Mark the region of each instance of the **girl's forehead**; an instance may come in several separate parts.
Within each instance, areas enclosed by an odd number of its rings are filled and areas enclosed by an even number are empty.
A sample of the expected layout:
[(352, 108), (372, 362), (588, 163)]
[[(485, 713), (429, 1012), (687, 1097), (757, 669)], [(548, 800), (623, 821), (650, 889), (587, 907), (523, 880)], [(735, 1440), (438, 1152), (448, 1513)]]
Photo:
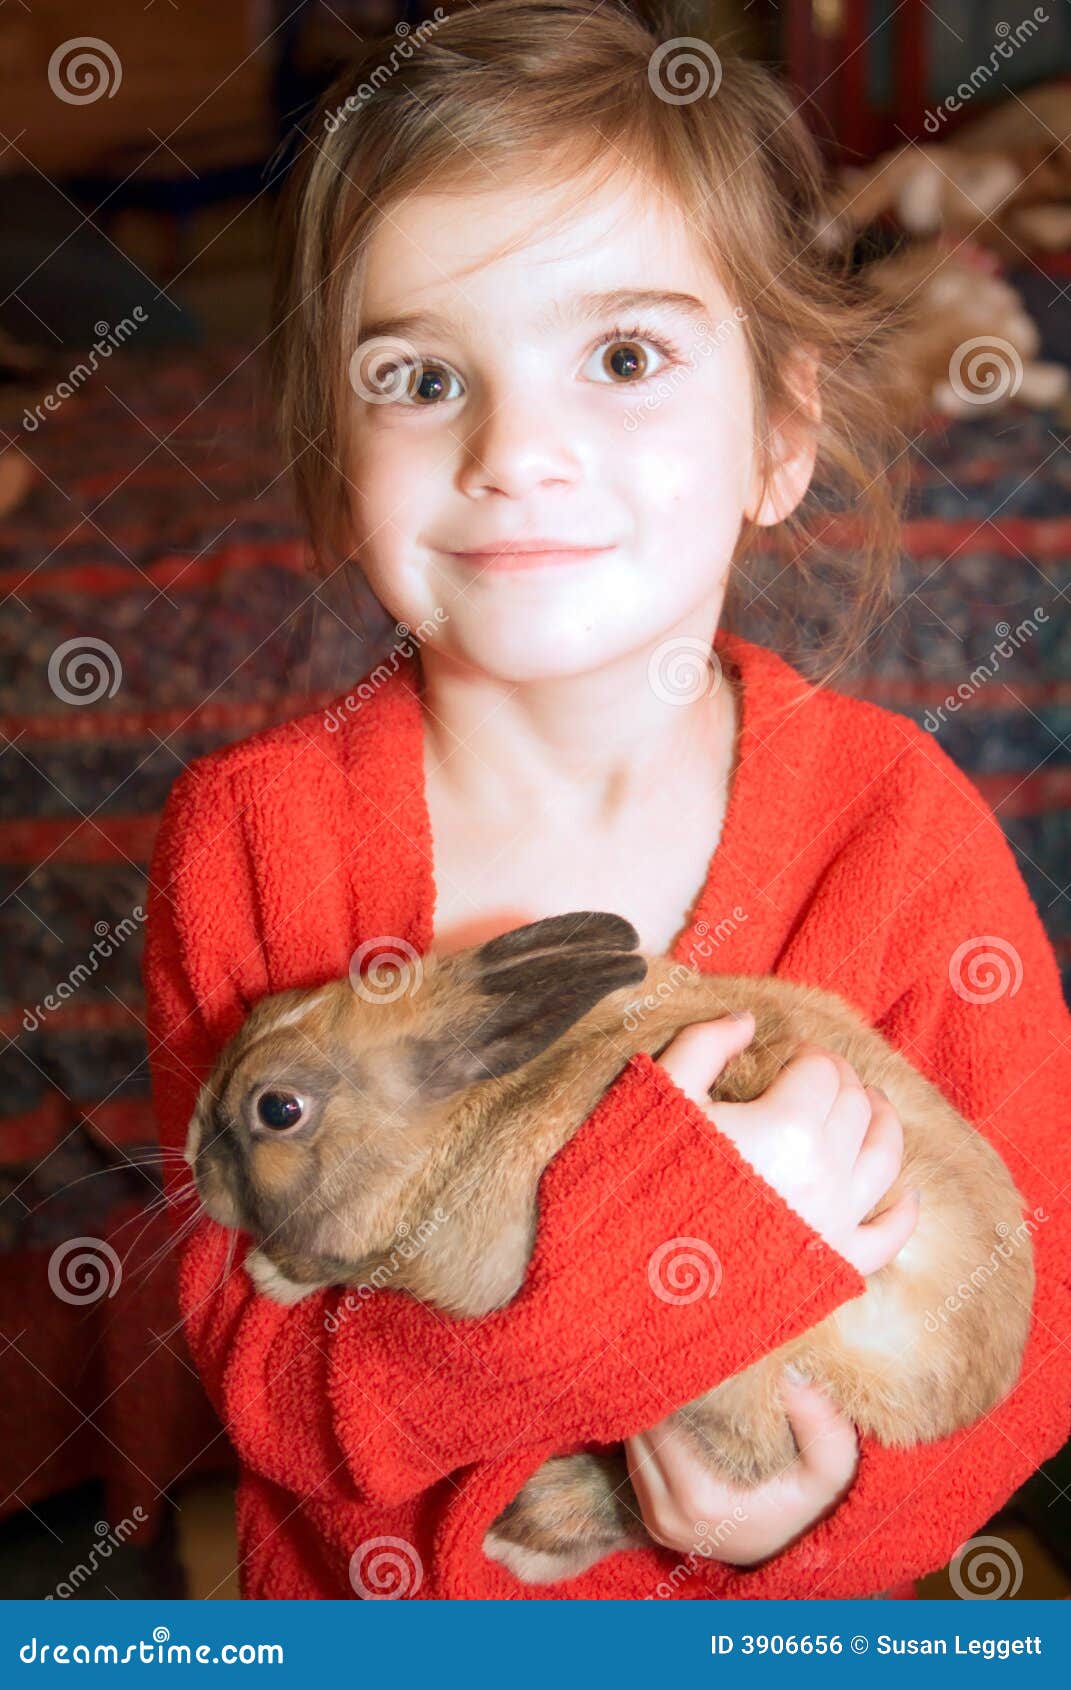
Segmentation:
[(505, 182), (492, 188), (414, 194), (381, 217), (366, 252), (362, 315), (371, 320), (398, 310), (415, 312), (495, 294), (497, 304), (555, 298), (569, 285), (579, 290), (659, 288), (691, 292), (718, 304), (725, 298), (711, 261), (684, 209), (653, 184), (632, 172), (622, 172), (608, 181), (517, 185)]

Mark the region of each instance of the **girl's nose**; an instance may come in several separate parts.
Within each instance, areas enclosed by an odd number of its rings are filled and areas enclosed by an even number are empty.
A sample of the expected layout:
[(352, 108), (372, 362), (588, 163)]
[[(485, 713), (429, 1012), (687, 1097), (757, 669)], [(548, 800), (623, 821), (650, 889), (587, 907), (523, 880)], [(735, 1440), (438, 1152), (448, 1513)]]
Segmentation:
[(470, 497), (481, 498), (495, 492), (516, 499), (543, 485), (575, 483), (581, 470), (577, 456), (566, 437), (562, 416), (552, 405), (526, 406), (513, 398), (485, 411), (466, 428), (462, 441), (462, 465), (458, 473), (458, 489)]

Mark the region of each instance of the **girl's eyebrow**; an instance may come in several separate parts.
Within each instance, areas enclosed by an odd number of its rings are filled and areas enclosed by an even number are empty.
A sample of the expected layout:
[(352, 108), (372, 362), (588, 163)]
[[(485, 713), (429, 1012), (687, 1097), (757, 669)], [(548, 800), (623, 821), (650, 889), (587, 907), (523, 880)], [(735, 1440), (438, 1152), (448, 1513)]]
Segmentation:
[[(599, 317), (630, 311), (668, 309), (697, 320), (710, 321), (709, 307), (700, 299), (690, 294), (656, 289), (618, 289), (604, 292), (582, 292), (562, 301), (556, 301), (535, 319), (534, 326), (536, 330), (580, 323)], [(448, 334), (456, 331), (457, 324), (441, 314), (426, 311), (377, 318), (365, 324), (360, 335), (361, 341), (385, 338), (409, 339), (418, 335)]]

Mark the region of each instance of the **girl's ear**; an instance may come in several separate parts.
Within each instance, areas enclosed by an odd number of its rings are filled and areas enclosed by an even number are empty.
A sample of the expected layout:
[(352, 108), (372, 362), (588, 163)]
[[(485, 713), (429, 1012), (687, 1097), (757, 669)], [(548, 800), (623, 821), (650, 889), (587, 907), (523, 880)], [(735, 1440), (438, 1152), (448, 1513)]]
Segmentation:
[(819, 365), (816, 350), (801, 345), (795, 353), (785, 381), (793, 397), (783, 403), (778, 414), (771, 416), (766, 465), (757, 451), (751, 491), (744, 515), (758, 526), (773, 526), (785, 520), (802, 500), (810, 483), (817, 453), (818, 431), (822, 415), (818, 386)]

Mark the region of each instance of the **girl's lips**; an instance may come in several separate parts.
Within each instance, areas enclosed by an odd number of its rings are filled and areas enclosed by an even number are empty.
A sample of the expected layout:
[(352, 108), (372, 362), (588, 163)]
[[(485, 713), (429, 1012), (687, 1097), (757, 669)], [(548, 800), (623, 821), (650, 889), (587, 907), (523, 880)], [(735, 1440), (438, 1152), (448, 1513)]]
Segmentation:
[(612, 546), (585, 548), (490, 552), (454, 552), (450, 555), (464, 565), (480, 573), (499, 573), (530, 570), (549, 566), (577, 564), (613, 550)]

